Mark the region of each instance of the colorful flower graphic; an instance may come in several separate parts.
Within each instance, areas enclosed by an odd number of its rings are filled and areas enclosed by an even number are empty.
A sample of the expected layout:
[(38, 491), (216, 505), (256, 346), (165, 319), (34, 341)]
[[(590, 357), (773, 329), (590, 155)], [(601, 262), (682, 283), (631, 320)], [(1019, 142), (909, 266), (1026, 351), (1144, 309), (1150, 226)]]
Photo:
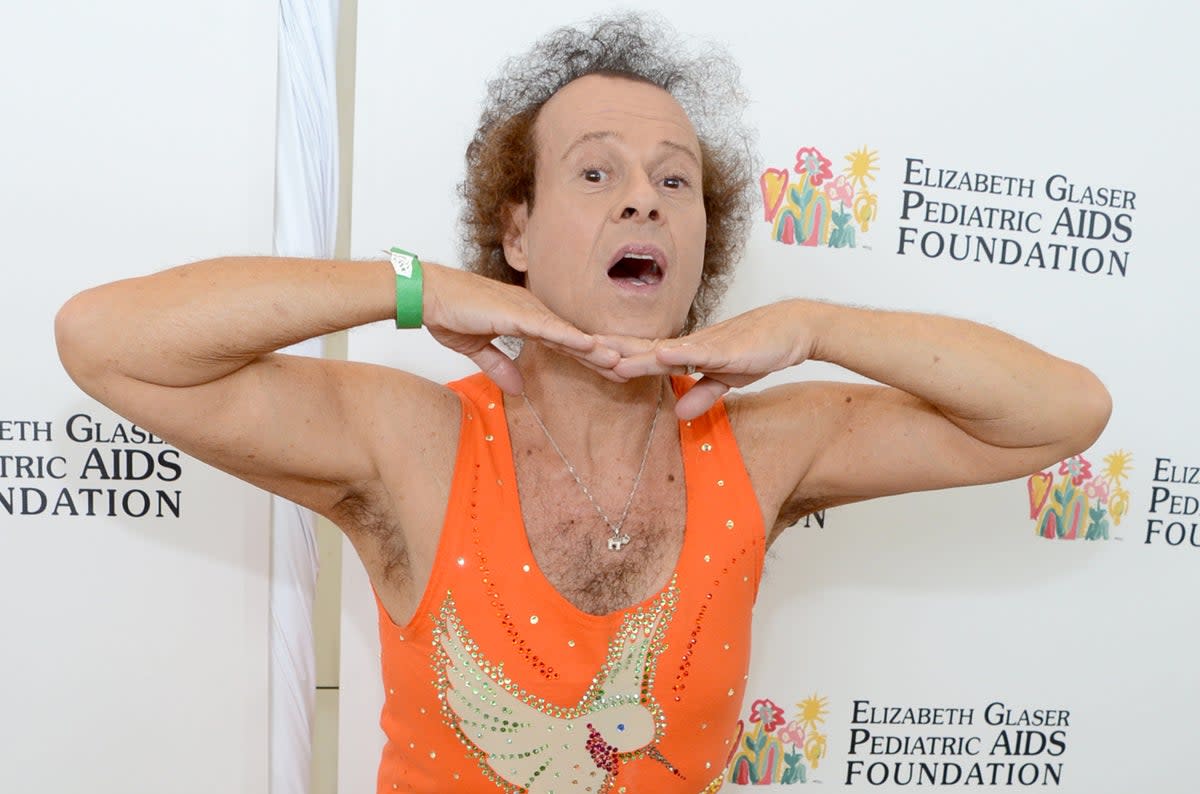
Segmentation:
[(1067, 459), (1061, 462), (1058, 471), (1059, 474), (1070, 474), (1072, 485), (1079, 486), (1085, 480), (1091, 477), (1091, 463), (1081, 456)]
[(1109, 495), (1109, 486), (1107, 481), (1101, 478), (1093, 478), (1087, 481), (1085, 488), (1085, 492), (1089, 498), (1101, 502), (1107, 502)]
[(1128, 512), (1130, 495), (1128, 491), (1119, 487), (1113, 490), (1109, 500), (1109, 510), (1115, 525), (1119, 525), (1124, 515)]
[(853, 205), (853, 212), (855, 220), (858, 222), (860, 228), (864, 233), (868, 231), (869, 223), (876, 217), (877, 209), (877, 195), (868, 192), (860, 191), (855, 198)]
[(826, 194), (830, 201), (839, 201), (844, 204), (852, 204), (854, 196), (854, 190), (849, 180), (843, 175), (838, 175), (833, 181), (826, 184), (824, 189)]
[(729, 782), (738, 785), (796, 784), (808, 782), (808, 769), (816, 769), (826, 752), (826, 737), (818, 730), (828, 712), (828, 702), (826, 698), (813, 695), (796, 705), (800, 712), (784, 726), (783, 710), (767, 698), (755, 700), (750, 707), (748, 720), (756, 725), (753, 730), (745, 733), (745, 724), (739, 720), (740, 735), (737, 748), (729, 767)]
[[(1104, 457), (1105, 467), (1099, 474), (1093, 474), (1091, 462), (1081, 455), (1062, 460), (1057, 467), (1034, 474), (1027, 479), (1030, 517), (1035, 523), (1037, 535), (1049, 539), (1065, 539), (1107, 540), (1110, 536), (1110, 525), (1118, 525), (1129, 509), (1130, 494), (1122, 485), (1131, 468), (1132, 458), (1130, 453), (1120, 450)], [(1059, 476), (1055, 482), (1055, 470)]]
[(844, 157), (848, 163), (842, 174), (834, 175), (831, 161), (816, 147), (807, 146), (798, 149), (793, 170), (797, 175), (794, 179), (787, 168), (767, 168), (760, 176), (759, 183), (762, 196), (765, 221), (772, 224), (772, 238), (785, 244), (837, 248), (852, 248), (858, 245), (858, 234), (865, 234), (877, 214), (878, 196), (870, 191), (870, 185), (875, 179), (877, 152), (864, 147)]
[(803, 747), (805, 743), (806, 735), (804, 725), (795, 719), (779, 730), (777, 734), (778, 738), (785, 744), (792, 744)]
[(793, 169), (798, 173), (803, 174), (807, 173), (809, 182), (814, 187), (819, 186), (827, 179), (832, 178), (832, 162), (828, 159), (815, 147), (803, 147), (796, 152), (796, 163)]
[(784, 723), (783, 710), (768, 699), (758, 699), (751, 706), (750, 723), (761, 723), (766, 731), (770, 732)]

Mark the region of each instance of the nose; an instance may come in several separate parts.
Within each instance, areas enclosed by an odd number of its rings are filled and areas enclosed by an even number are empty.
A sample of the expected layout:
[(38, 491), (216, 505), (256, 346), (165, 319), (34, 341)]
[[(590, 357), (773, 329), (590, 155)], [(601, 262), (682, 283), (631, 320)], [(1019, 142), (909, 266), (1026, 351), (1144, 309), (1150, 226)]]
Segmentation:
[(650, 180), (649, 176), (640, 172), (630, 179), (628, 186), (618, 206), (620, 210), (618, 217), (622, 220), (631, 220), (657, 222), (661, 220), (661, 214), (660, 205), (661, 197)]
[(629, 219), (643, 216), (652, 221), (657, 221), (659, 218), (659, 212), (656, 208), (652, 208), (647, 212), (640, 212), (635, 206), (626, 206), (621, 213), (621, 219)]

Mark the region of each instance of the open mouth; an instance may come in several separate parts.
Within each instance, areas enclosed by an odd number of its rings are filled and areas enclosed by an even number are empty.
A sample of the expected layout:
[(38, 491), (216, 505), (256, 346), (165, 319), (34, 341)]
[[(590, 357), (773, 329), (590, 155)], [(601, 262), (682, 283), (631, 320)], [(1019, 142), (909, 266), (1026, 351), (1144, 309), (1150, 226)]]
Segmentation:
[(648, 286), (655, 285), (661, 282), (663, 277), (663, 270), (654, 256), (648, 253), (626, 252), (608, 269), (608, 276), (613, 280), (635, 286)]

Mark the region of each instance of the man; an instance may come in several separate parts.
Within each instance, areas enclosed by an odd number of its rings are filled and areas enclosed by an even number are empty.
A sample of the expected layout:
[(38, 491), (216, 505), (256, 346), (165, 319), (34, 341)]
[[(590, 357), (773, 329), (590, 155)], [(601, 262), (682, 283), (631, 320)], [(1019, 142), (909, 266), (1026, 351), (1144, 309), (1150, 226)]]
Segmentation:
[[(684, 74), (653, 52), (670, 48), (632, 19), (586, 31), (559, 31), (492, 89), (495, 101), (468, 153), (467, 234), (478, 250), (473, 265), (510, 283), (426, 262), (397, 251), (392, 262), (338, 262), (234, 258), (198, 263), (81, 292), (60, 311), (57, 328), (63, 364), (88, 393), (200, 459), (315, 510), (339, 524), (358, 550), (378, 596), (386, 701), (382, 721), (388, 740), (379, 774), (379, 791), (716, 791), (730, 752), (749, 655), (749, 620), (765, 549), (782, 530), (810, 511), (882, 495), (1016, 478), (1083, 450), (1096, 438), (1109, 416), (1108, 394), (1091, 373), (992, 329), (957, 320), (785, 300), (694, 332), (733, 253), (745, 169), (736, 156), (700, 136), (673, 93)], [(396, 369), (273, 354), (295, 341), (395, 316), (473, 359), (484, 373), (446, 387)], [(799, 383), (723, 398), (725, 391), (810, 359), (835, 362), (887, 386)], [(493, 346), (499, 335), (523, 340), (515, 361)]]

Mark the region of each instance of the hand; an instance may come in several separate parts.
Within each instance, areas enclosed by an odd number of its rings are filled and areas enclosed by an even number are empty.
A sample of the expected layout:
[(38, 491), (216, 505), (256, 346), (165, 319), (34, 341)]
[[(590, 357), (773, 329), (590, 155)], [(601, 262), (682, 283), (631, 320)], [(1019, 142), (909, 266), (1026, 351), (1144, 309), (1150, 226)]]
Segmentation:
[(423, 275), (425, 280), (423, 321), (430, 334), (441, 344), (472, 359), (504, 392), (514, 395), (523, 392), (523, 382), (519, 371), (510, 358), (492, 343), (499, 335), (535, 340), (561, 353), (569, 355), (610, 380), (624, 382), (625, 378), (616, 375), (613, 368), (621, 359), (618, 352), (554, 314), (528, 290), (457, 269), (426, 263)]
[(622, 360), (613, 368), (616, 374), (626, 379), (648, 375), (684, 373), (691, 369), (704, 375), (678, 402), (675, 410), (680, 419), (690, 419), (705, 413), (727, 390), (750, 384), (770, 373), (801, 363), (812, 355), (816, 336), (810, 331), (815, 313), (812, 309), (820, 304), (786, 301), (752, 310), (684, 337), (664, 340), (643, 340), (626, 337), (598, 336), (599, 343), (621, 352)]

